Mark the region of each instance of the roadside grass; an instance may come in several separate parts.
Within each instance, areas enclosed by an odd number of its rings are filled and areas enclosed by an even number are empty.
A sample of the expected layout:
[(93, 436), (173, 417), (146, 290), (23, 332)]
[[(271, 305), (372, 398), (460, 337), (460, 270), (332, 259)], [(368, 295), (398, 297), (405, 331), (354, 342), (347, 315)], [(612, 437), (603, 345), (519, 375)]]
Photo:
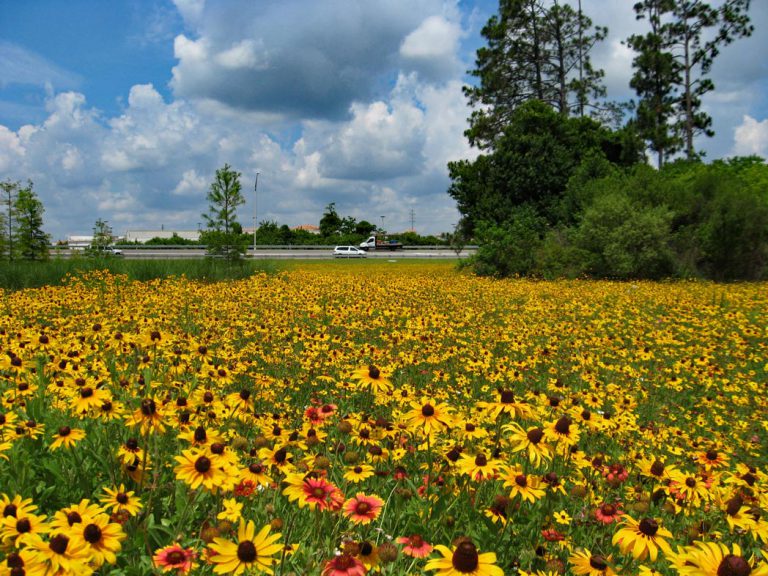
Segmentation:
[(79, 258), (61, 259), (57, 258), (42, 262), (0, 262), (0, 289), (15, 290), (63, 285), (69, 277), (76, 277), (90, 272), (106, 270), (115, 275), (125, 275), (129, 280), (144, 281), (183, 276), (190, 280), (209, 282), (244, 279), (256, 273), (274, 274), (285, 268), (278, 260), (251, 260), (234, 263), (206, 258), (198, 259), (160, 259), (132, 260), (111, 258)]

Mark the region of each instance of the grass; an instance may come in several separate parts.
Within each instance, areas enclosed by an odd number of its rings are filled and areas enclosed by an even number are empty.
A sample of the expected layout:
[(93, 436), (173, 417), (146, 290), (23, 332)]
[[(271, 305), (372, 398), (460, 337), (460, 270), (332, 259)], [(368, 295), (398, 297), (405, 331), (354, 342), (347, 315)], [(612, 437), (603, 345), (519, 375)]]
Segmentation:
[(17, 290), (62, 285), (68, 277), (76, 276), (99, 270), (106, 270), (115, 275), (124, 275), (130, 280), (142, 281), (183, 276), (190, 280), (212, 282), (247, 278), (257, 272), (275, 273), (283, 268), (282, 264), (271, 260), (245, 261), (233, 263), (220, 260), (206, 259), (183, 259), (176, 260), (164, 259), (128, 260), (120, 258), (73, 258), (69, 259), (53, 259), (43, 262), (0, 262), (0, 288), (8, 290)]

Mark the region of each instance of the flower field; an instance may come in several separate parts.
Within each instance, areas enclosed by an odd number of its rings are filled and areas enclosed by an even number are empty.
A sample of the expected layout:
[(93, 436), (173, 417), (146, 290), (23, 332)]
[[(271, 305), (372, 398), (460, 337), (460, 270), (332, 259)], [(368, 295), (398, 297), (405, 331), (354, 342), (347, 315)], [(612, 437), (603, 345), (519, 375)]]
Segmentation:
[(0, 576), (86, 574), (255, 574), (355, 576), (380, 573), (494, 576), (519, 574), (768, 576), (768, 284), (493, 281), (465, 275), (442, 263), (343, 262), (299, 265), (289, 270), (236, 281), (205, 283), (176, 279), (140, 282), (98, 271), (71, 279), (62, 286), (2, 293), (0, 343)]

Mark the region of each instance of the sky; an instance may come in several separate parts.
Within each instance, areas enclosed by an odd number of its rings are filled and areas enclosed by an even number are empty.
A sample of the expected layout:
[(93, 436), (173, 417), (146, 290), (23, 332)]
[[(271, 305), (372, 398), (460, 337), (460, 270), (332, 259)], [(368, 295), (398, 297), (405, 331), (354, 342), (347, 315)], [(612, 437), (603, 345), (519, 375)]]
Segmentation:
[[(29, 0), (0, 0), (0, 180), (31, 180), (45, 208), (45, 228), (55, 240), (91, 232), (96, 219), (107, 220), (116, 234), (149, 229), (197, 229), (207, 208), (206, 194), (217, 169), (227, 164), (240, 173), (246, 203), (238, 209), (238, 218), (245, 228), (267, 219), (291, 226), (318, 223), (327, 205), (334, 202), (338, 214), (381, 225), (391, 233), (413, 228), (422, 235), (450, 231), (460, 217), (448, 192), (448, 162), (478, 155), (463, 136), (470, 110), (461, 91), (483, 39), (479, 31), (499, 6), (494, 0)], [(703, 107), (713, 118), (716, 137), (695, 142), (709, 160), (736, 155), (768, 154), (768, 0), (753, 0), (751, 14), (756, 33), (723, 49), (711, 72), (717, 90), (704, 98)], [(597, 24), (609, 26), (609, 37), (592, 52), (593, 64), (605, 70), (609, 99), (624, 100), (634, 96), (629, 88), (632, 54), (621, 41), (643, 27), (634, 20), (631, 0), (582, 0), (583, 10)]]

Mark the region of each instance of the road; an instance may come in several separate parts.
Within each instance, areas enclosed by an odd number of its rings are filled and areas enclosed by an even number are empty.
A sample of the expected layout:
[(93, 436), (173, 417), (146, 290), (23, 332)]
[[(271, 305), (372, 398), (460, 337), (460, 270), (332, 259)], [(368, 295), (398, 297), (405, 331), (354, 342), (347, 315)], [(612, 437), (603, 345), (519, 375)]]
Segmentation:
[[(465, 249), (457, 256), (455, 251), (448, 249), (421, 249), (416, 248), (396, 251), (368, 251), (367, 259), (454, 259), (467, 257), (474, 253), (475, 249)], [(331, 249), (277, 248), (250, 250), (246, 254), (246, 258), (261, 259), (308, 259), (329, 260), (333, 258)], [(193, 259), (205, 257), (206, 253), (204, 249), (178, 248), (165, 248), (161, 249), (145, 248), (122, 248), (125, 259)], [(79, 252), (66, 250), (62, 250), (55, 253), (65, 258)]]

